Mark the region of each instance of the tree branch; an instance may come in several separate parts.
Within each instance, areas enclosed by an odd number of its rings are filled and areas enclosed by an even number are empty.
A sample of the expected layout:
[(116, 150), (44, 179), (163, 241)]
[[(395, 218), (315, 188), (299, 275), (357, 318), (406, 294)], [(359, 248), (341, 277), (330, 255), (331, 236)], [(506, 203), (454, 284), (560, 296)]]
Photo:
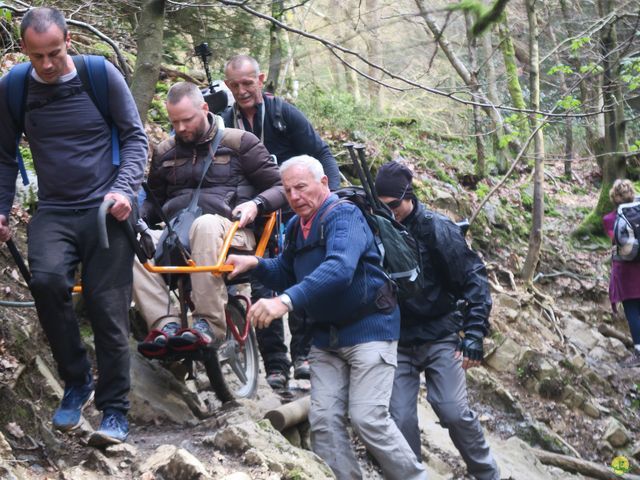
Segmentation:
[[(90, 31), (100, 39), (110, 45), (114, 51), (120, 68), (127, 82), (130, 83), (131, 77), (131, 73), (127, 63), (118, 46), (112, 39), (93, 26), (81, 21), (70, 19), (66, 19), (67, 24), (73, 25)], [(22, 2), (17, 2), (27, 7), (22, 9), (20, 9), (0, 2), (0, 8), (6, 9), (19, 16), (26, 14), (31, 8)]]
[[(215, 0), (219, 4), (240, 8), (252, 15), (272, 23), (277, 26), (288, 31), (323, 44), (329, 49), (335, 49), (356, 58), (372, 68), (383, 73), (392, 79), (397, 80), (417, 89), (450, 99), (461, 104), (486, 108), (492, 108), (515, 112), (544, 115), (546, 117), (571, 118), (584, 118), (602, 114), (602, 109), (595, 111), (577, 114), (573, 113), (554, 113), (553, 110), (548, 112), (528, 109), (521, 109), (505, 105), (496, 105), (489, 103), (468, 100), (435, 88), (427, 86), (390, 71), (386, 68), (371, 61), (356, 51), (341, 46), (322, 37), (288, 25), (266, 14), (260, 12), (248, 6), (246, 0)], [(181, 2), (174, 0), (167, 0), (169, 4), (185, 7), (214, 7), (216, 4), (196, 4)], [(410, 88), (392, 87), (385, 83), (388, 88), (392, 88), (397, 91), (408, 91)], [(370, 78), (354, 67), (354, 71), (368, 79)]]
[(469, 221), (470, 225), (474, 222), (482, 208), (493, 194), (502, 187), (521, 159), (528, 148), (529, 145), (538, 131), (547, 123), (547, 118), (543, 118), (540, 122), (538, 126), (533, 130), (521, 148), (513, 162), (501, 181), (489, 191), (475, 211), (473, 213)]

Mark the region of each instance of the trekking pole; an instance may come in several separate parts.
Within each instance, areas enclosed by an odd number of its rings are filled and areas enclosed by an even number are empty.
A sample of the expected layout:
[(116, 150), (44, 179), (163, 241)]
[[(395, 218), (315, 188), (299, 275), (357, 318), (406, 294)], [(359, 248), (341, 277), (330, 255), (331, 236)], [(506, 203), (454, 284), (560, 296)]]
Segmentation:
[(378, 197), (377, 193), (375, 189), (375, 183), (372, 177), (371, 172), (367, 164), (365, 150), (365, 146), (362, 144), (358, 144), (354, 146), (361, 164), (361, 167), (365, 174), (373, 200), (374, 200), (373, 205), (378, 208), (382, 208), (381, 202)]
[(359, 162), (356, 154), (354, 150), (354, 143), (349, 142), (342, 145), (347, 148), (353, 164), (356, 169), (357, 174), (361, 182), (365, 194), (369, 200), (370, 204), (375, 206), (373, 194), (370, 190), (368, 182), (363, 170)]
[(18, 268), (27, 284), (28, 286), (31, 279), (31, 275), (29, 270), (25, 263), (23, 258), (12, 239), (6, 240), (6, 244)]

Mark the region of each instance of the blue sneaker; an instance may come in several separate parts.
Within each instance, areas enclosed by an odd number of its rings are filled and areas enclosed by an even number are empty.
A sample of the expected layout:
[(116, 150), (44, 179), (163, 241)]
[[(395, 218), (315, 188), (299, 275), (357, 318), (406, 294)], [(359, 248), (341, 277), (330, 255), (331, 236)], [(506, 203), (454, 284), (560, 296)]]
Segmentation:
[(54, 428), (63, 431), (69, 431), (75, 429), (80, 425), (82, 412), (85, 406), (93, 399), (94, 393), (94, 385), (92, 375), (88, 373), (87, 381), (84, 385), (74, 386), (66, 386), (64, 390), (64, 394), (59, 407), (55, 412), (52, 421)]
[(88, 445), (95, 447), (105, 447), (110, 445), (119, 444), (125, 441), (128, 436), (129, 430), (129, 425), (125, 413), (116, 409), (105, 409), (102, 421), (98, 430), (91, 435), (88, 441)]

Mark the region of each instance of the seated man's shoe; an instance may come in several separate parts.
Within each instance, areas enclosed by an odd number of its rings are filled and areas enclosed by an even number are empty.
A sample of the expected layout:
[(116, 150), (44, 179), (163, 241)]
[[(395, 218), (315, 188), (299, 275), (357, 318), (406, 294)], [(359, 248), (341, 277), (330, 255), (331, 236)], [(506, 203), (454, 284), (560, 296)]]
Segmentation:
[(105, 447), (110, 445), (119, 444), (125, 441), (128, 436), (129, 430), (129, 425), (125, 413), (116, 409), (105, 409), (102, 421), (98, 430), (93, 433), (88, 440), (88, 445), (96, 447)]
[(310, 368), (308, 360), (306, 358), (303, 358), (295, 360), (294, 365), (294, 378), (297, 379), (306, 379), (306, 380), (310, 379)]
[(288, 378), (286, 374), (280, 371), (271, 371), (267, 376), (266, 380), (270, 387), (275, 390), (283, 389), (287, 387), (288, 382)]
[(94, 393), (94, 385), (92, 375), (88, 374), (86, 383), (82, 385), (77, 385), (65, 386), (64, 393), (60, 406), (55, 412), (52, 421), (54, 428), (63, 431), (69, 431), (78, 427), (81, 421), (82, 411), (87, 404), (93, 399)]
[(144, 340), (138, 344), (138, 351), (144, 356), (150, 358), (156, 358), (164, 356), (168, 353), (168, 343), (170, 338), (176, 335), (180, 328), (179, 324), (176, 322), (169, 322), (160, 329), (152, 329)]
[(168, 344), (170, 349), (179, 352), (185, 352), (194, 351), (202, 347), (217, 347), (221, 342), (215, 337), (210, 328), (206, 319), (199, 319), (194, 324), (192, 328), (188, 329), (183, 329), (177, 332), (175, 336), (169, 338)]

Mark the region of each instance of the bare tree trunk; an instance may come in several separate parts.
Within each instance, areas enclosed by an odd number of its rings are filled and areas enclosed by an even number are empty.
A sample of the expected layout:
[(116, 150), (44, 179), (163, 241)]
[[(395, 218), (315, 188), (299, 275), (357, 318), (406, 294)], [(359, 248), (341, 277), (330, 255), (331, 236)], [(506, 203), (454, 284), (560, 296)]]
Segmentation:
[[(356, 35), (346, 27), (346, 23), (351, 16), (349, 8), (349, 2), (343, 2), (340, 0), (331, 0), (330, 7), (335, 16), (334, 24), (337, 31), (337, 36), (348, 48), (352, 48), (352, 40)], [(356, 103), (361, 103), (361, 95), (357, 73), (341, 62), (343, 79), (347, 90), (351, 95)]]
[[(484, 178), (486, 174), (486, 160), (484, 140), (480, 118), (479, 107), (473, 104), (473, 115), (474, 131), (476, 143), (476, 151), (477, 155), (475, 167), (475, 173), (480, 178)], [(476, 38), (472, 33), (472, 21), (468, 12), (464, 14), (467, 32), (467, 41), (471, 76), (472, 82), (472, 92), (479, 92), (478, 77), (477, 44)], [(481, 97), (477, 98), (474, 97), (474, 100), (481, 100)]]
[[(505, 12), (503, 21), (499, 23), (498, 28), (500, 38), (500, 42), (507, 79), (507, 87), (514, 107), (521, 109), (525, 109), (526, 105), (518, 77), (518, 71), (515, 50), (507, 21), (507, 17)], [(517, 120), (515, 123), (518, 129), (520, 138), (528, 138), (529, 132), (526, 117), (523, 113), (516, 114)]]
[[(378, 32), (380, 25), (379, 0), (366, 0), (366, 5), (368, 13), (368, 27), (369, 31), (367, 37), (367, 47), (368, 57), (374, 64), (382, 64), (382, 43), (378, 36)], [(384, 105), (383, 96), (383, 91), (380, 84), (369, 80), (368, 87), (370, 106), (378, 111), (382, 111)], [(368, 73), (372, 78), (377, 78), (381, 75), (376, 69), (370, 66)]]
[[(439, 46), (451, 64), (465, 84), (472, 90), (475, 99), (480, 100), (485, 103), (489, 103), (487, 98), (480, 88), (477, 81), (463, 62), (455, 53), (433, 17), (430, 13), (430, 5), (426, 3), (426, 0), (414, 0), (429, 31), (437, 41)], [(501, 116), (495, 108), (486, 107), (482, 107), (485, 114), (491, 119), (493, 128), (498, 136), (503, 129), (509, 133), (509, 125), (505, 125)], [(514, 139), (514, 148), (519, 150), (519, 142)]]
[[(612, 206), (607, 193), (616, 179), (626, 177), (626, 160), (623, 151), (626, 133), (619, 74), (620, 66), (619, 62), (617, 36), (615, 20), (611, 21), (601, 29), (602, 81), (602, 90), (604, 106), (604, 114), (605, 132), (603, 145), (604, 149), (602, 172), (602, 182), (600, 194), (595, 208), (583, 221), (573, 235), (581, 235), (590, 233), (597, 234), (602, 232), (602, 216), (610, 210)], [(599, 15), (603, 18), (609, 15), (614, 9), (614, 0), (598, 0)]]
[[(567, 32), (563, 35), (567, 38), (574, 38), (576, 35), (576, 30), (573, 26), (573, 17), (566, 0), (559, 0), (564, 22), (562, 23), (566, 26)], [(596, 141), (600, 137), (596, 132), (593, 126), (593, 121), (589, 118), (585, 118), (582, 124), (585, 128), (586, 138), (591, 147), (594, 148), (592, 142)], [(582, 105), (587, 108), (591, 102), (592, 98), (588, 83), (584, 78), (579, 84), (580, 95)], [(580, 60), (576, 54), (569, 57), (569, 63), (575, 72), (580, 72)], [(566, 119), (572, 122), (571, 118)]]
[[(496, 105), (500, 105), (500, 98), (497, 91), (497, 79), (494, 59), (493, 61), (492, 29), (488, 29), (482, 36), (483, 46), (483, 51), (485, 60), (486, 70), (485, 82), (487, 85), (487, 97), (492, 104)], [(501, 126), (493, 126), (498, 129), (496, 134), (492, 135), (493, 143), (493, 151), (496, 161), (498, 172), (503, 175), (508, 169), (507, 156), (505, 152), (505, 147), (501, 146), (499, 139), (504, 133)]]
[[(572, 164), (575, 156), (574, 153), (573, 128), (573, 117), (567, 117), (564, 124), (565, 128), (565, 147), (564, 170), (564, 176), (569, 181), (572, 177)], [(560, 91), (563, 97), (569, 95), (569, 88), (568, 88), (564, 71), (561, 68), (558, 72), (559, 77)], [(550, 27), (548, 30), (553, 46), (557, 44), (554, 27)], [(558, 52), (554, 56), (558, 65), (564, 64)]]
[[(265, 89), (274, 93), (279, 84), (280, 74), (284, 56), (282, 50), (281, 36), (282, 34), (281, 28), (271, 22), (270, 29), (269, 58), (269, 66), (268, 75), (265, 84)], [(271, 13), (272, 17), (279, 21), (283, 21), (284, 7), (284, 0), (273, 0), (271, 4)]]
[(158, 79), (162, 61), (164, 20), (165, 12), (165, 0), (143, 0), (140, 22), (136, 31), (137, 55), (134, 73), (131, 86), (131, 91), (141, 118), (144, 122), (155, 91), (155, 86)]
[[(536, 114), (531, 114), (531, 128), (537, 130), (534, 137), (535, 162), (534, 167), (534, 186), (532, 220), (532, 226), (529, 239), (529, 247), (521, 274), (526, 283), (531, 283), (539, 260), (543, 237), (542, 233), (544, 218), (544, 141), (542, 128), (538, 128), (541, 121)], [(538, 41), (539, 34), (537, 16), (535, 6), (537, 0), (526, 0), (526, 4), (529, 27), (530, 84), (531, 95), (529, 107), (533, 110), (539, 110), (540, 104), (539, 48)]]

